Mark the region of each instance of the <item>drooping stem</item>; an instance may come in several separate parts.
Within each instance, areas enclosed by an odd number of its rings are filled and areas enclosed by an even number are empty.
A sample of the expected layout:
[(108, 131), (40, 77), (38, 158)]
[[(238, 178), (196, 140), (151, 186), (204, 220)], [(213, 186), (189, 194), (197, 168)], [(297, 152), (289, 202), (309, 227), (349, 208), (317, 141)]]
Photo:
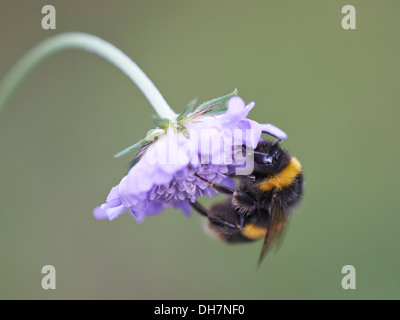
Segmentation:
[(0, 113), (18, 87), (30, 72), (44, 59), (57, 52), (67, 49), (80, 49), (94, 53), (102, 57), (116, 66), (134, 82), (144, 94), (160, 117), (175, 120), (177, 116), (175, 112), (171, 109), (159, 91), (152, 82), (146, 75), (127, 55), (110, 43), (96, 36), (84, 33), (68, 33), (60, 34), (45, 40), (25, 54), (17, 64), (13, 67), (0, 84)]

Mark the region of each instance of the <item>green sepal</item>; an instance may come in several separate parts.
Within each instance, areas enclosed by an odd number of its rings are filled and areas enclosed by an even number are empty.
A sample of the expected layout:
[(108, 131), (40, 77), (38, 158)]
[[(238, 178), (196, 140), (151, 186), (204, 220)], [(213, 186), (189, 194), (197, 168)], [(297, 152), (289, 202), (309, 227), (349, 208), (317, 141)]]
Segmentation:
[(198, 100), (196, 97), (195, 99), (191, 100), (179, 115), (178, 118), (178, 119), (182, 119), (194, 111), (195, 106)]
[(137, 156), (131, 161), (129, 165), (130, 165), (129, 168), (130, 169), (138, 163), (141, 158), (143, 154), (139, 156)]
[(237, 90), (236, 88), (233, 92), (221, 97), (216, 98), (203, 103), (195, 109), (195, 110), (192, 114), (192, 115), (203, 114), (209, 115), (213, 114), (222, 113), (226, 111), (227, 109), (227, 103), (230, 98), (237, 95)]
[(159, 128), (151, 130), (150, 130), (146, 137), (142, 139), (138, 142), (131, 146), (121, 151), (114, 155), (115, 159), (116, 158), (126, 155), (128, 153), (142, 148), (151, 142), (158, 136), (163, 133), (164, 133), (164, 130), (163, 130)]
[(125, 155), (130, 152), (132, 152), (143, 147), (144, 146), (149, 142), (145, 137), (138, 142), (129, 147), (128, 147), (114, 155), (114, 158), (117, 158)]
[(153, 121), (154, 125), (158, 128), (163, 128), (167, 127), (170, 122), (170, 120), (165, 118), (162, 118), (157, 115), (153, 114)]

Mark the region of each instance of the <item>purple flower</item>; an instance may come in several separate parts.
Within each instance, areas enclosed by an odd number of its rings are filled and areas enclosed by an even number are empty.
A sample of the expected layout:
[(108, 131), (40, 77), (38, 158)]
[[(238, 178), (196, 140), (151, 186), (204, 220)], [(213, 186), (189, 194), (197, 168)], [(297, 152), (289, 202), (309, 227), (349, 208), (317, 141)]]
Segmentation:
[(255, 121), (247, 119), (247, 115), (254, 106), (254, 101), (246, 106), (240, 97), (235, 96), (228, 100), (226, 112), (214, 114), (209, 114), (214, 105), (195, 111), (165, 126), (163, 131), (142, 150), (140, 159), (130, 170), (117, 186), (112, 188), (107, 198), (106, 203), (94, 209), (94, 216), (98, 219), (114, 219), (128, 209), (137, 222), (141, 222), (148, 216), (160, 214), (166, 207), (180, 208), (188, 217), (191, 213), (190, 202), (195, 202), (198, 197), (206, 196), (211, 197), (217, 193), (203, 179), (233, 187), (235, 183), (227, 174), (234, 172), (235, 168), (244, 163), (237, 160), (238, 149), (241, 153), (243, 144), (255, 149), (263, 131), (281, 139), (287, 139), (286, 133), (271, 124), (260, 124)]

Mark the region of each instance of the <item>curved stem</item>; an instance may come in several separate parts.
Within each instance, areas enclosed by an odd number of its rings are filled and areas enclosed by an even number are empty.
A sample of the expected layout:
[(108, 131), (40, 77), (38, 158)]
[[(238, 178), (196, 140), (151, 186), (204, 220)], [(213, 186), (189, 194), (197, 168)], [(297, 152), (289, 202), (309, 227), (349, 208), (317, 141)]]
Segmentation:
[(23, 80), (34, 68), (39, 63), (46, 58), (55, 53), (67, 49), (82, 49), (97, 54), (113, 64), (129, 77), (141, 90), (160, 117), (175, 120), (177, 116), (175, 112), (171, 109), (159, 91), (151, 81), (139, 67), (125, 54), (120, 50), (108, 42), (96, 36), (84, 33), (68, 33), (60, 34), (45, 40), (25, 54), (17, 64), (13, 67), (0, 84), (0, 114), (6, 104)]

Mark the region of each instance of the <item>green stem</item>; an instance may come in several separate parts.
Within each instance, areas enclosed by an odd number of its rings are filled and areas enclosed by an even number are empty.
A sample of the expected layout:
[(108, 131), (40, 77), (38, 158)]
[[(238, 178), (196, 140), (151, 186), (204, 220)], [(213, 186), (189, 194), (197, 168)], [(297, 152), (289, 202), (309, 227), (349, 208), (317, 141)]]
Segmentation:
[(141, 90), (160, 117), (175, 120), (177, 116), (175, 112), (171, 109), (156, 87), (140, 68), (125, 54), (120, 50), (108, 42), (98, 37), (89, 34), (81, 33), (63, 33), (45, 40), (25, 54), (17, 64), (13, 67), (0, 84), (0, 114), (8, 101), (27, 75), (44, 59), (57, 52), (67, 49), (82, 49), (97, 54), (113, 64), (129, 77)]

